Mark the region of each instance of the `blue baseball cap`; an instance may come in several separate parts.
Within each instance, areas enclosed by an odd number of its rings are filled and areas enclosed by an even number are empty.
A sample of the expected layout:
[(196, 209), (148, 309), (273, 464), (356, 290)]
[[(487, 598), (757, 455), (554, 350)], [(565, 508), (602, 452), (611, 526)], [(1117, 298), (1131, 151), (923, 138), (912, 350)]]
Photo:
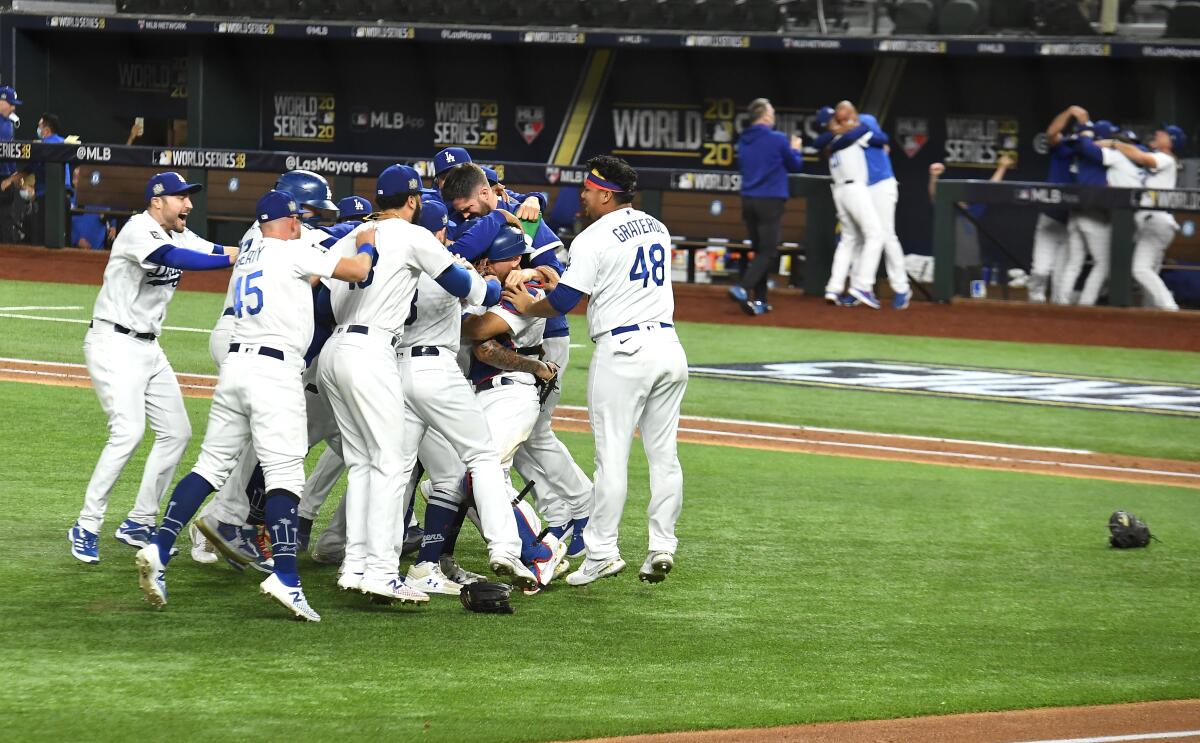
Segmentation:
[(488, 181), (489, 185), (496, 185), (500, 180), (496, 171), (490, 167), (480, 166)]
[(472, 159), (467, 150), (461, 147), (450, 147), (442, 150), (437, 153), (434, 158), (434, 177), (459, 164), (472, 162)]
[(523, 255), (528, 250), (524, 232), (515, 226), (505, 224), (496, 235), (487, 251), (486, 257), (492, 261), (506, 260)]
[(1096, 140), (1105, 140), (1112, 139), (1118, 131), (1117, 127), (1111, 122), (1107, 120), (1096, 121), (1093, 128)]
[(271, 190), (262, 196), (256, 204), (256, 217), (261, 224), (274, 220), (300, 214), (300, 207), (294, 196), (283, 191)]
[(22, 101), (18, 97), (16, 90), (11, 86), (0, 86), (0, 101), (5, 101), (12, 105), (22, 105)]
[(420, 225), (424, 227), (434, 234), (447, 227), (449, 222), (448, 217), (448, 213), (446, 207), (441, 201), (433, 199), (423, 199), (420, 217)]
[(404, 165), (396, 164), (388, 167), (378, 177), (376, 187), (376, 196), (392, 196), (404, 194), (418, 194), (422, 188), (421, 177), (414, 168)]
[(1171, 139), (1172, 143), (1172, 147), (1174, 151), (1178, 151), (1187, 147), (1187, 136), (1181, 127), (1171, 124), (1164, 123), (1160, 126), (1160, 130), (1165, 131)]
[(829, 106), (824, 106), (816, 112), (816, 123), (819, 128), (826, 128), (828, 124), (835, 114), (835, 109)]
[(153, 197), (160, 196), (196, 193), (203, 190), (203, 185), (189, 183), (177, 172), (165, 172), (157, 174), (150, 178), (145, 188), (145, 198), (148, 203)]
[(367, 199), (357, 196), (350, 196), (342, 199), (337, 202), (338, 214), (338, 221), (344, 221), (350, 219), (360, 219), (372, 212), (372, 205)]

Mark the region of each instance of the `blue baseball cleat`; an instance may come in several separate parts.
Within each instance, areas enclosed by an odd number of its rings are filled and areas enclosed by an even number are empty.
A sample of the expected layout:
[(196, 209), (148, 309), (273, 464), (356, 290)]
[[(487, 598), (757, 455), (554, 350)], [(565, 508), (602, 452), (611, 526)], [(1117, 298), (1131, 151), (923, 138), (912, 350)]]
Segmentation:
[(68, 531), (68, 540), (71, 545), (71, 553), (73, 557), (87, 564), (95, 564), (99, 563), (98, 550), (98, 535), (84, 529), (76, 522)]
[(140, 523), (126, 518), (117, 529), (114, 536), (119, 541), (129, 546), (139, 549), (151, 544), (154, 538), (156, 530), (155, 526)]
[(892, 304), (892, 309), (897, 310), (903, 310), (908, 308), (912, 297), (912, 291), (897, 294), (893, 297)]
[(570, 545), (565, 557), (572, 559), (581, 557), (585, 555), (587, 550), (586, 544), (584, 539), (583, 530), (587, 523), (588, 518), (576, 520), (572, 522), (572, 531)]
[(731, 300), (738, 304), (744, 313), (751, 316), (755, 316), (759, 314), (750, 300), (746, 289), (736, 284), (729, 287), (728, 294)]
[(873, 292), (860, 290), (853, 287), (849, 288), (849, 294), (860, 303), (877, 310), (880, 309), (880, 304)]

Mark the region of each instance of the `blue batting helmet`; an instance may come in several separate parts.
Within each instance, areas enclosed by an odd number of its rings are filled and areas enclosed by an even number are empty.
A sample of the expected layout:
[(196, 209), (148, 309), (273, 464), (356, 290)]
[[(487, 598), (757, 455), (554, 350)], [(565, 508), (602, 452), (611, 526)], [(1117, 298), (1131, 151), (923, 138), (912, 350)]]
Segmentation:
[(332, 192), (326, 179), (317, 173), (306, 170), (291, 170), (280, 175), (275, 184), (274, 189), (291, 194), (301, 206), (320, 213), (324, 218), (333, 219), (339, 210), (332, 200)]
[(524, 232), (515, 226), (505, 224), (498, 233), (489, 247), (486, 256), (490, 261), (500, 261), (518, 257), (526, 252), (527, 246)]

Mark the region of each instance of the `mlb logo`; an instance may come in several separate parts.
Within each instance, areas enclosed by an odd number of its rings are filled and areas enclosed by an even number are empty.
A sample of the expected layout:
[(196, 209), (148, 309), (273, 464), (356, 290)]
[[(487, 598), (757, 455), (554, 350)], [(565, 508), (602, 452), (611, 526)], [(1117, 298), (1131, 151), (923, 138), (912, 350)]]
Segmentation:
[(559, 181), (562, 173), (558, 167), (547, 167), (545, 172), (546, 180), (552, 185), (556, 185)]
[(370, 123), (370, 110), (363, 108), (355, 108), (351, 113), (350, 126), (352, 130), (360, 133), (368, 130)]
[(543, 130), (545, 125), (545, 111), (543, 106), (517, 106), (515, 117), (516, 128), (528, 146), (536, 140)]
[(902, 118), (897, 121), (896, 134), (900, 141), (903, 150), (909, 158), (915, 157), (928, 141), (928, 120), (921, 118)]

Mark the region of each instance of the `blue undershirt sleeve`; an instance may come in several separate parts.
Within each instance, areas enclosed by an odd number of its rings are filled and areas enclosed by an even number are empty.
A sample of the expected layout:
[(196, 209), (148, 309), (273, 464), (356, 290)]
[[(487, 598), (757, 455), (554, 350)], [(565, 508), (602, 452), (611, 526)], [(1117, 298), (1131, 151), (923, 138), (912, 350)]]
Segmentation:
[(434, 280), (445, 290), (456, 297), (463, 298), (469, 294), (472, 284), (470, 271), (456, 264), (452, 264)]
[(168, 267), (184, 270), (211, 270), (227, 268), (231, 265), (227, 256), (200, 252), (168, 245), (164, 245), (146, 257), (146, 261)]
[(855, 144), (861, 138), (870, 132), (870, 128), (866, 124), (861, 124), (837, 138), (830, 146), (831, 151), (839, 151)]
[(486, 290), (482, 304), (486, 307), (491, 307), (498, 303), (500, 300), (503, 289), (502, 283), (495, 279), (486, 281)]
[(560, 314), (565, 314), (569, 312), (579, 303), (583, 296), (583, 293), (572, 287), (560, 283), (548, 294), (546, 298), (550, 305)]

